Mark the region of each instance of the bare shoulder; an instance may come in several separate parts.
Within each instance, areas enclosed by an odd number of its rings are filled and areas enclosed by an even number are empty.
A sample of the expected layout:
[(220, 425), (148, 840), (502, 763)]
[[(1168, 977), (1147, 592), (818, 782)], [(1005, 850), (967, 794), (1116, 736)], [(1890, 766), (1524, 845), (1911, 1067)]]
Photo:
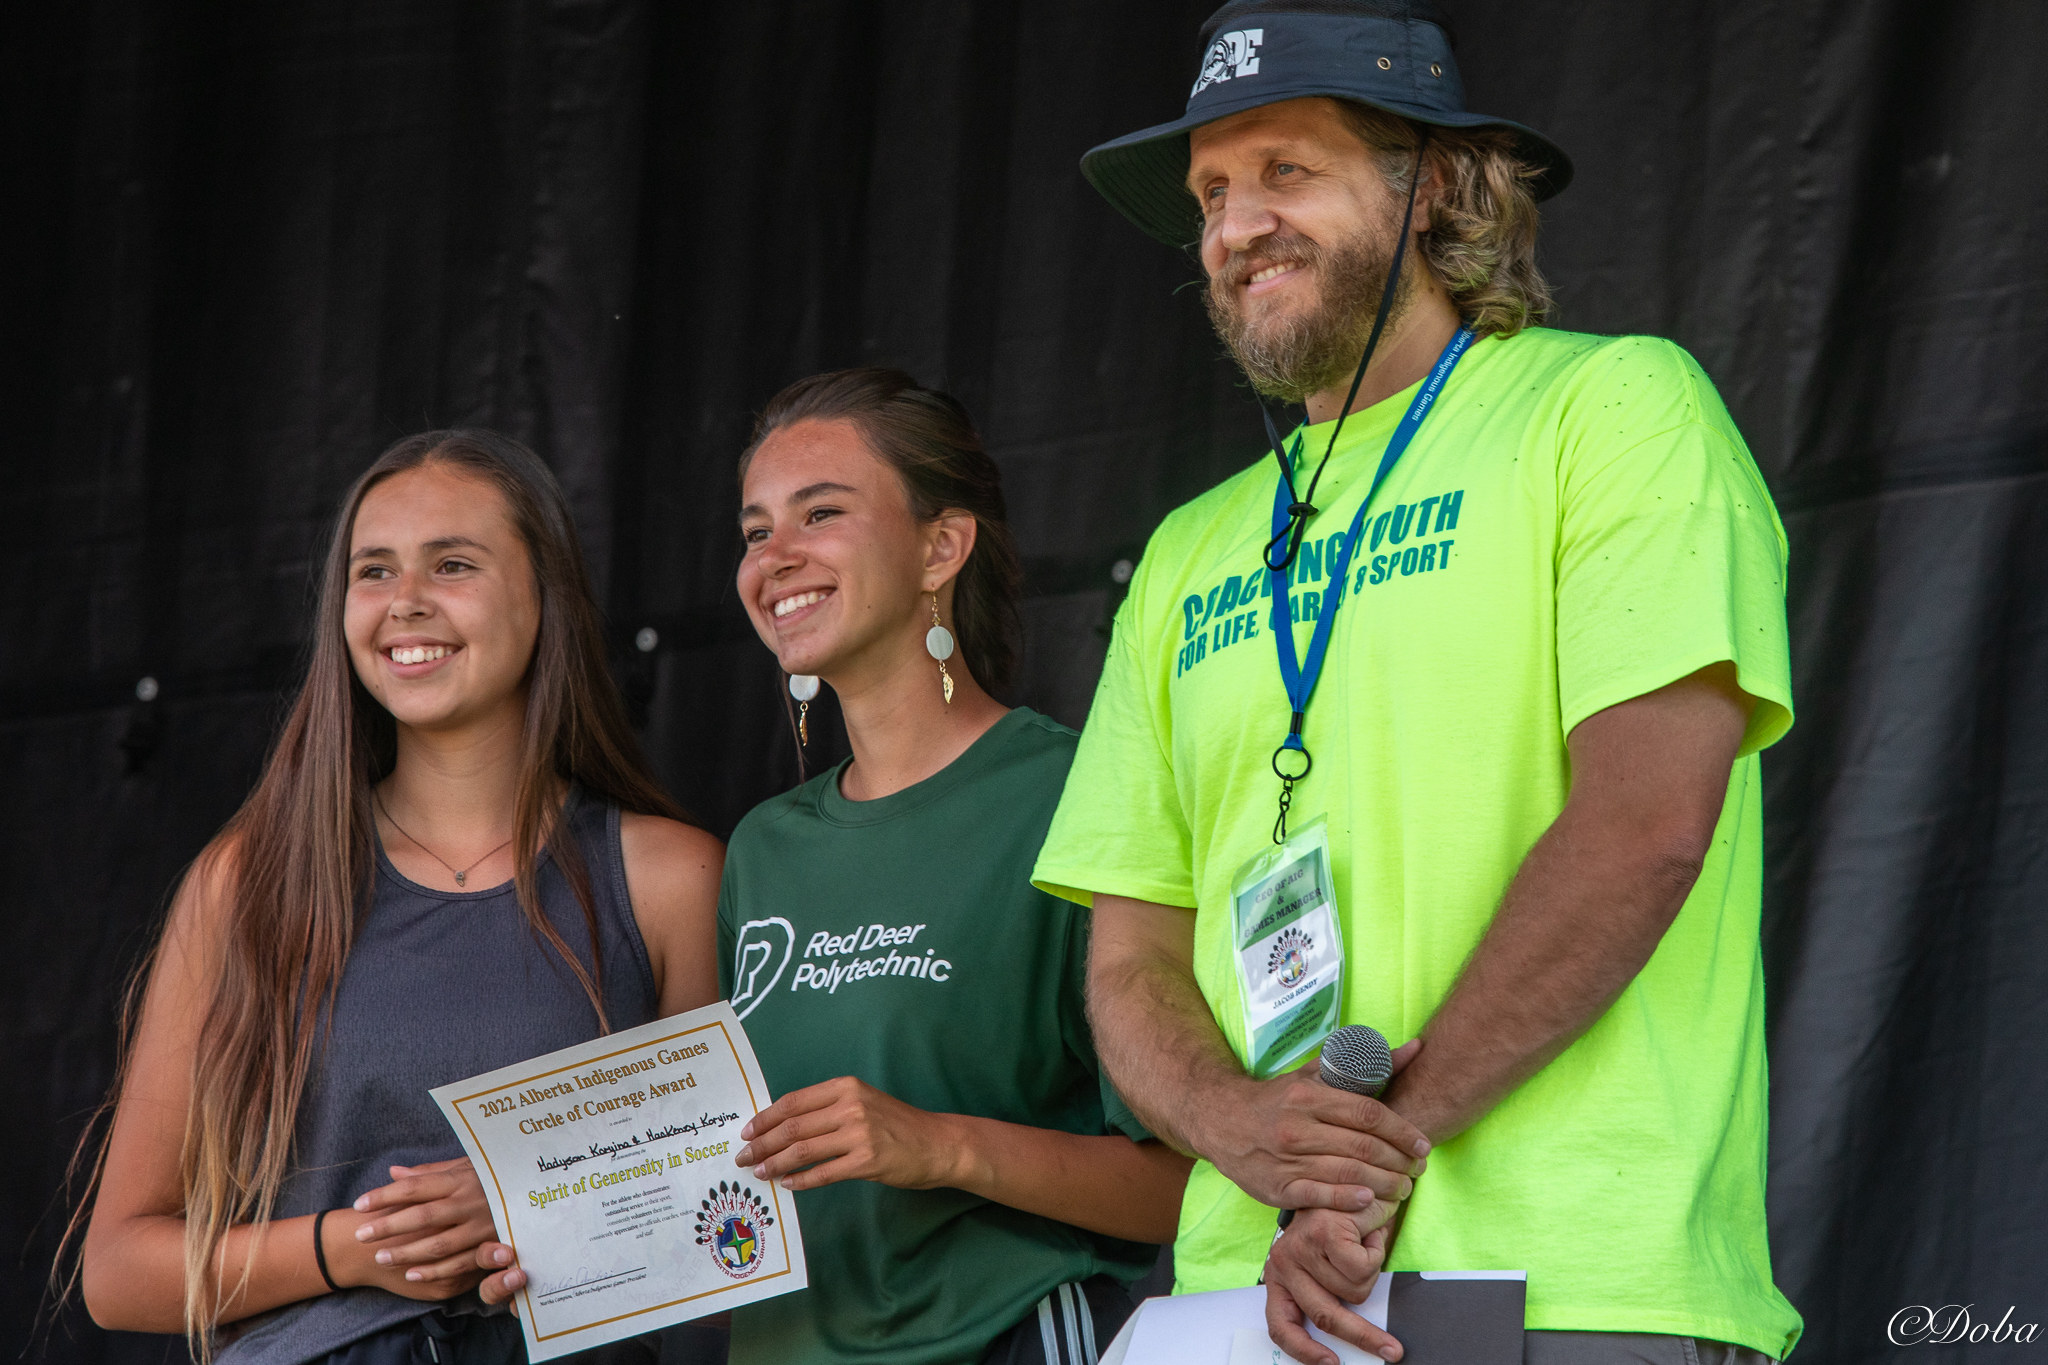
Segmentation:
[(723, 867), (724, 843), (703, 829), (664, 817), (628, 812), (621, 815), (621, 847), (629, 883), (637, 903), (643, 891), (656, 898), (700, 891), (707, 880), (714, 889)]
[(230, 832), (216, 837), (191, 864), (176, 892), (147, 976), (121, 1090), (121, 1106), (131, 1110), (139, 1104), (175, 1117), (165, 1129), (174, 1172), (178, 1138), (189, 1102), (189, 1079), (210, 1004), (221, 982), (233, 932), (234, 900), (243, 859), (240, 840)]
[(216, 957), (228, 928), (243, 861), (243, 842), (239, 832), (227, 831), (215, 837), (189, 866), (174, 895), (163, 934), (165, 955), (209, 978), (213, 974), (203, 966)]
[(633, 916), (649, 953), (663, 1017), (708, 1004), (719, 997), (716, 961), (716, 912), (725, 851), (722, 841), (705, 831), (668, 818), (628, 813), (621, 819), (621, 844)]

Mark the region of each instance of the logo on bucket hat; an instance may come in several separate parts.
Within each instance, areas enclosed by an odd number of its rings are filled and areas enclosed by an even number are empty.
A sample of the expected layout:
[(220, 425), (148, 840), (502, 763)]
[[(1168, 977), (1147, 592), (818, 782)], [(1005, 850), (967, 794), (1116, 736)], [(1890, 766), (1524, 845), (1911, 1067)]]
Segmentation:
[(1495, 128), (1515, 135), (1517, 156), (1536, 171), (1532, 193), (1540, 201), (1562, 190), (1572, 177), (1571, 162), (1559, 146), (1524, 124), (1467, 109), (1457, 62), (1435, 0), (1230, 0), (1204, 24), (1199, 68), (1182, 117), (1098, 145), (1082, 157), (1082, 173), (1113, 206), (1154, 238), (1180, 248), (1200, 239), (1200, 209), (1187, 187), (1191, 130), (1249, 109), (1295, 99), (1322, 97), (1353, 101), (1429, 127), (1451, 130)]
[(1264, 39), (1264, 29), (1247, 29), (1218, 35), (1205, 56), (1198, 79), (1190, 93), (1190, 100), (1211, 85), (1239, 77), (1258, 74), (1260, 62), (1256, 54)]

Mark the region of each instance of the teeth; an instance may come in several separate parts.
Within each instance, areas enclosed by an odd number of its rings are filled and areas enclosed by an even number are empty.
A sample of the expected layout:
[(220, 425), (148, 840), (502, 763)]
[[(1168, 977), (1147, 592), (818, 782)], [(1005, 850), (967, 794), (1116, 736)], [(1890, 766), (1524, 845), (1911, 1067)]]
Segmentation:
[(827, 594), (822, 591), (814, 591), (782, 599), (773, 606), (773, 615), (779, 619), (804, 607), (823, 600)]
[(432, 646), (396, 647), (390, 651), (390, 657), (395, 664), (414, 664), (432, 661), (445, 657), (452, 651), (446, 646), (436, 645)]
[(1253, 274), (1247, 283), (1259, 283), (1288, 272), (1293, 267), (1286, 265), (1275, 265), (1263, 269)]

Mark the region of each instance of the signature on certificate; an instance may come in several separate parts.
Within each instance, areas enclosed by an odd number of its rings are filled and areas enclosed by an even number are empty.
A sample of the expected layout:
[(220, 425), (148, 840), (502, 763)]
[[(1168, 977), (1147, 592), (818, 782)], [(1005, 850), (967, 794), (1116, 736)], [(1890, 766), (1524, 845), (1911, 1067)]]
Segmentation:
[(671, 1123), (661, 1128), (647, 1128), (644, 1137), (631, 1135), (612, 1141), (590, 1143), (586, 1151), (561, 1155), (536, 1157), (536, 1164), (541, 1171), (562, 1170), (592, 1159), (628, 1152), (647, 1143), (662, 1141), (675, 1136), (688, 1136), (715, 1129), (739, 1120), (737, 1112), (703, 1113), (694, 1121), (677, 1124)]
[(605, 1273), (583, 1264), (573, 1270), (535, 1280), (535, 1298), (543, 1300), (581, 1290), (597, 1292), (614, 1282), (644, 1271), (646, 1266)]

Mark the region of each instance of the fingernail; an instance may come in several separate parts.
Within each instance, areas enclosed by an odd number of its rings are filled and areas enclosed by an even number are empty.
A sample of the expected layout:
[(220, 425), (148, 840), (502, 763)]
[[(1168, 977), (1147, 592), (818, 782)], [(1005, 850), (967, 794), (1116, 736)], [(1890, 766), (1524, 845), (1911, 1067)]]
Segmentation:
[(510, 1261), (510, 1254), (508, 1250), (502, 1247), (497, 1249), (493, 1252), (493, 1260), (495, 1264), (504, 1265)]
[(392, 1261), (392, 1254), (387, 1250), (375, 1252), (375, 1259), (378, 1264), (383, 1265), (390, 1265)]
[(753, 1155), (750, 1146), (743, 1146), (742, 1150), (736, 1155), (736, 1160), (738, 1164), (747, 1165), (753, 1161)]
[(741, 1139), (750, 1141), (754, 1134), (754, 1127), (751, 1121), (744, 1125), (741, 1131)]
[(793, 1177), (785, 1177), (779, 1183), (783, 1189), (794, 1189), (794, 1181)]
[(753, 1175), (758, 1179), (766, 1179), (765, 1163), (759, 1163), (753, 1169)]
[(1418, 1157), (1426, 1157), (1431, 1149), (1431, 1144), (1425, 1139), (1418, 1139), (1412, 1148)]
[(1353, 1195), (1353, 1205), (1356, 1211), (1364, 1211), (1372, 1205), (1375, 1197), (1370, 1193), (1361, 1193)]
[(514, 1270), (506, 1273), (504, 1282), (507, 1288), (515, 1290), (524, 1286), (527, 1281), (523, 1271)]
[(374, 1239), (374, 1224), (363, 1224), (357, 1228), (355, 1235), (358, 1241), (368, 1241)]
[(416, 1269), (407, 1271), (405, 1278), (409, 1281), (414, 1282), (418, 1282), (424, 1279), (424, 1275), (422, 1271)]
[(358, 1199), (352, 1206), (357, 1211), (368, 1211), (369, 1199), (367, 1194)]

